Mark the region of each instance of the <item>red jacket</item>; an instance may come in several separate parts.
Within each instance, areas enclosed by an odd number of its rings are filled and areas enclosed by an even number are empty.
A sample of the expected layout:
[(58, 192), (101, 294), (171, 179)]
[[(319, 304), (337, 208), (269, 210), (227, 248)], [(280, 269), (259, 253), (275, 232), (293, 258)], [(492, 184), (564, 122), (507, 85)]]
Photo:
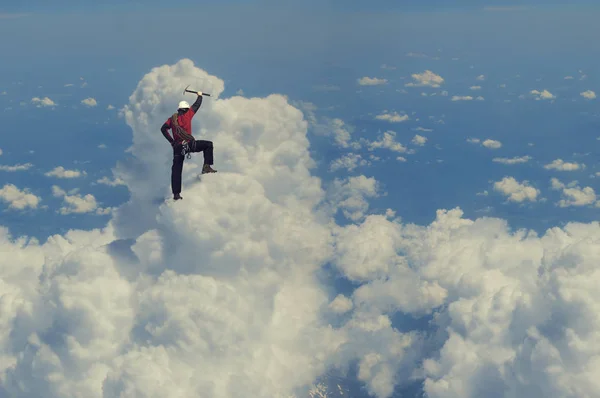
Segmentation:
[[(192, 135), (192, 120), (200, 106), (202, 101), (202, 96), (198, 96), (197, 100), (194, 102), (188, 111), (181, 115), (178, 115), (177, 119), (179, 126), (185, 130), (188, 134)], [(171, 117), (165, 121), (165, 122), (161, 128), (162, 133), (169, 142), (181, 143), (182, 140), (177, 136), (173, 134), (169, 134), (168, 130), (171, 129), (171, 133), (173, 131)]]

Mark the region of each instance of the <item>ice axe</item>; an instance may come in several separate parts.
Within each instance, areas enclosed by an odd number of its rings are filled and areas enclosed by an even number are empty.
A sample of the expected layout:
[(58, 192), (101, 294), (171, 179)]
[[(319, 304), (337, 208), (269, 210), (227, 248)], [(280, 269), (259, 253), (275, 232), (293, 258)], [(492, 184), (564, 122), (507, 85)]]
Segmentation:
[[(184, 90), (183, 94), (185, 94), (187, 92), (198, 94), (198, 91), (188, 90), (188, 87), (191, 85), (188, 85)], [(211, 96), (210, 94), (202, 92), (202, 95), (205, 96)]]

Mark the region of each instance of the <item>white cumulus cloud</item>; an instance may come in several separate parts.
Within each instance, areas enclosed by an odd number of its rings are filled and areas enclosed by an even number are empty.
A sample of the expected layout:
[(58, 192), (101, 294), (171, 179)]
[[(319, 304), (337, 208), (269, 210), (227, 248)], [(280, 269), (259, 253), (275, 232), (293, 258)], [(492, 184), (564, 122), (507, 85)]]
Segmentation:
[(95, 98), (94, 98), (89, 97), (81, 101), (81, 103), (89, 107), (93, 107), (97, 106), (97, 102)]
[(550, 163), (545, 165), (544, 168), (549, 170), (570, 171), (574, 171), (579, 170), (586, 167), (585, 166), (585, 165), (574, 162), (566, 162), (561, 159), (555, 159), (554, 161)]
[(439, 75), (436, 74), (429, 70), (426, 70), (422, 73), (415, 73), (411, 75), (414, 81), (406, 84), (404, 86), (413, 87), (426, 86), (435, 88), (440, 87), (440, 85), (444, 83), (444, 79)]
[(533, 90), (530, 91), (530, 95), (531, 94), (536, 97), (536, 100), (547, 100), (554, 99), (557, 97), (548, 91), (549, 90), (544, 89), (543, 91)]
[(387, 79), (378, 78), (365, 76), (357, 80), (358, 84), (363, 86), (367, 86), (382, 85), (387, 83)]
[(560, 207), (583, 206), (597, 204), (597, 197), (593, 188), (588, 186), (581, 188), (576, 182), (566, 185), (556, 178), (551, 178), (551, 187), (555, 190), (561, 190), (563, 198), (556, 204)]
[(396, 132), (392, 131), (387, 131), (377, 140), (368, 142), (367, 146), (369, 150), (382, 149), (387, 149), (396, 152), (403, 153), (407, 152), (407, 148), (400, 143), (396, 141)]
[(395, 123), (402, 122), (409, 120), (409, 116), (405, 114), (403, 115), (398, 114), (398, 112), (388, 113), (390, 112), (385, 112), (376, 116), (377, 121), (378, 120), (382, 120), (391, 122)]
[(75, 214), (93, 213), (100, 214), (108, 214), (111, 210), (99, 207), (95, 197), (91, 194), (81, 195), (77, 193), (70, 195), (58, 186), (52, 186), (52, 191), (54, 196), (63, 199), (64, 206), (59, 209), (59, 213), (64, 215)]
[(13, 184), (5, 184), (0, 190), (0, 198), (3, 202), (8, 203), (10, 209), (22, 210), (26, 208), (37, 208), (41, 200), (39, 196), (30, 193), (28, 189), (24, 189), (22, 190)]
[(481, 143), (481, 144), (487, 148), (494, 149), (498, 149), (502, 147), (502, 145), (500, 141), (489, 139), (487, 139)]
[(596, 97), (596, 96), (595, 92), (591, 90), (587, 90), (587, 91), (582, 92), (579, 94), (583, 97), (587, 99), (595, 99)]
[(57, 105), (55, 102), (48, 97), (41, 98), (37, 97), (33, 97), (31, 101), (32, 103), (36, 104), (37, 107), (53, 107)]
[(423, 146), (427, 142), (427, 138), (418, 134), (414, 136), (412, 140), (412, 143), (419, 146)]
[(368, 166), (372, 163), (365, 159), (359, 154), (349, 153), (344, 155), (337, 159), (333, 160), (330, 164), (330, 171), (334, 172), (342, 169), (350, 172), (354, 170), (358, 167)]
[(66, 179), (71, 178), (76, 178), (87, 175), (88, 174), (84, 171), (74, 170), (70, 170), (66, 169), (62, 166), (57, 166), (52, 170), (48, 172), (45, 173), (45, 176), (52, 177), (62, 178)]
[(501, 181), (494, 182), (494, 190), (502, 194), (507, 197), (509, 201), (518, 203), (526, 201), (535, 201), (540, 193), (540, 190), (530, 185), (528, 181), (524, 181), (520, 183), (513, 177), (504, 177)]

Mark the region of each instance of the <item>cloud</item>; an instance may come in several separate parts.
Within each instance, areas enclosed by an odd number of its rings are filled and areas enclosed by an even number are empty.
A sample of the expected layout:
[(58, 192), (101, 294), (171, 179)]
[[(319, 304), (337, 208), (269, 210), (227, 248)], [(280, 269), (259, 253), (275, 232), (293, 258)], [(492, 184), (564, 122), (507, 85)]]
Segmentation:
[(471, 96), (452, 96), (451, 100), (454, 101), (468, 101), (473, 100), (473, 97)]
[(346, 313), (353, 308), (352, 300), (342, 294), (338, 294), (333, 301), (329, 304), (329, 308), (336, 313), (341, 314)]
[(413, 137), (412, 142), (413, 144), (421, 146), (425, 145), (426, 141), (427, 143), (427, 138), (419, 135), (418, 134)]
[(415, 131), (430, 132), (434, 131), (433, 130), (433, 129), (424, 128), (419, 126), (419, 127), (414, 128)]
[(360, 149), (360, 143), (356, 141), (352, 142), (352, 134), (353, 128), (345, 123), (342, 119), (336, 118), (327, 118), (319, 119), (316, 114), (317, 108), (314, 103), (300, 101), (297, 105), (305, 112), (305, 116), (310, 124), (313, 128), (315, 133), (322, 136), (333, 137), (335, 145), (342, 148), (347, 148)]
[(116, 186), (125, 185), (127, 184), (119, 177), (115, 177), (112, 179), (107, 178), (106, 176), (99, 179), (95, 182), (114, 187)]
[(55, 185), (52, 187), (53, 195), (58, 198), (62, 198), (65, 205), (59, 209), (59, 213), (64, 215), (73, 214), (95, 213), (102, 215), (110, 213), (110, 209), (106, 209), (100, 208), (94, 196), (90, 194), (87, 194), (83, 196), (76, 194), (70, 195), (59, 187)]
[(0, 157), (3, 153), (3, 152), (1, 148), (0, 149)]
[(109, 104), (106, 109), (108, 110), (112, 110), (116, 108), (112, 105), (110, 104)]
[(333, 135), (336, 145), (342, 148), (354, 147), (355, 149), (359, 148), (356, 143), (351, 143), (351, 135), (350, 128), (346, 125), (344, 121), (338, 118), (333, 118), (335, 119), (330, 120), (329, 128), (331, 129), (331, 135)]
[(89, 107), (93, 107), (97, 106), (97, 101), (93, 98), (89, 97), (81, 101), (81, 103)]
[(349, 172), (355, 170), (357, 167), (361, 166), (361, 167), (370, 165), (371, 163), (367, 160), (363, 158), (360, 154), (348, 153), (337, 159), (333, 160), (330, 164), (330, 171), (333, 172), (344, 169)]
[(508, 197), (508, 201), (520, 203), (528, 200), (534, 202), (540, 193), (541, 191), (529, 185), (528, 181), (524, 181), (520, 183), (513, 177), (504, 177), (502, 180), (494, 183), (494, 190)]
[(67, 178), (76, 178), (87, 175), (88, 174), (84, 171), (74, 170), (68, 170), (63, 167), (63, 166), (59, 166), (54, 168), (54, 169), (50, 171), (45, 173), (44, 175), (50, 177), (54, 177), (66, 179)]
[(574, 162), (565, 162), (561, 159), (557, 159), (552, 162), (553, 163), (547, 164), (543, 167), (548, 170), (569, 171), (574, 171), (579, 170), (585, 168), (585, 165)]
[(494, 158), (493, 161), (496, 162), (505, 164), (510, 165), (516, 164), (525, 163), (532, 159), (532, 157), (527, 155), (527, 156), (508, 158)]
[(473, 90), (481, 90), (482, 87), (478, 85), (473, 85), (475, 86), (471, 86), (470, 89)]
[(494, 149), (498, 149), (502, 147), (502, 145), (500, 141), (489, 139), (487, 139), (481, 143), (481, 144), (487, 148)]
[(476, 80), (480, 81), (484, 81), (485, 80), (485, 76), (484, 75), (480, 75), (476, 77)]
[[(548, 229), (544, 235), (510, 226), (505, 220), (489, 217), (466, 219), (461, 209), (439, 209), (430, 225), (406, 224), (391, 211), (375, 215), (369, 200), (382, 194), (377, 180), (364, 176), (339, 179), (324, 190), (322, 181), (313, 175), (306, 116), (283, 96), (219, 98), (224, 89), (223, 81), (184, 61), (151, 69), (138, 83), (122, 113), (132, 132), (131, 158), (118, 166), (114, 175), (125, 182), (132, 198), (114, 213), (105, 227), (88, 231), (73, 230), (41, 242), (25, 237), (13, 238), (4, 227), (0, 233), (0, 277), (2, 291), (0, 331), (2, 394), (7, 396), (164, 397), (199, 396), (306, 397), (313, 381), (333, 370), (345, 371), (354, 363), (366, 393), (378, 398), (391, 397), (395, 386), (423, 383), (424, 394), (432, 398), (494, 396), (499, 390), (516, 397), (599, 396), (600, 388), (595, 381), (593, 348), (598, 321), (597, 298), (600, 225), (573, 223)], [(203, 157), (197, 154), (184, 165), (184, 201), (164, 202), (169, 193), (171, 149), (156, 130), (180, 100), (183, 82), (203, 79), (214, 96), (206, 100), (193, 125), (198, 137), (214, 140), (218, 174), (196, 178)], [(325, 265), (355, 286), (342, 294), (324, 281)], [(335, 209), (351, 217), (344, 226), (336, 225), (332, 213)], [(425, 331), (409, 322), (398, 323), (397, 317), (431, 324)], [(523, 193), (524, 200), (537, 195)], [(58, 187), (61, 197), (69, 195)]]
[(334, 180), (328, 196), (330, 199), (335, 209), (340, 209), (345, 217), (355, 222), (364, 218), (369, 207), (369, 202), (365, 199), (380, 196), (380, 187), (378, 182), (373, 178), (368, 178), (363, 175), (355, 177), (350, 177), (344, 180), (336, 179)]
[(14, 172), (19, 171), (24, 171), (30, 169), (34, 165), (30, 163), (26, 163), (24, 164), (18, 164), (13, 166), (1, 165), (0, 166), (0, 171)]
[(400, 115), (396, 112), (391, 113), (385, 112), (384, 113), (377, 115), (376, 118), (378, 120), (382, 120), (391, 122), (395, 123), (402, 122), (409, 120), (409, 116), (405, 114), (404, 115)]
[(426, 72), (420, 73), (416, 73), (411, 75), (414, 81), (410, 83), (405, 84), (405, 86), (412, 87), (426, 86), (435, 88), (440, 87), (440, 85), (444, 83), (444, 80), (441, 76), (436, 74), (429, 70), (424, 71)]
[(407, 148), (400, 143), (395, 140), (396, 132), (392, 131), (385, 131), (379, 140), (367, 142), (368, 150), (383, 149), (387, 149), (396, 152), (403, 153), (408, 152)]
[(376, 78), (366, 77), (366, 76), (357, 80), (358, 84), (364, 86), (382, 85), (387, 83), (387, 79)]
[(594, 204), (598, 207), (600, 207), (600, 203), (598, 203), (594, 189), (590, 186), (582, 188), (578, 186), (576, 181), (566, 186), (556, 178), (551, 178), (551, 186), (553, 190), (561, 190), (563, 198), (556, 204), (561, 207), (584, 206)]
[(45, 98), (41, 99), (38, 97), (33, 97), (31, 101), (32, 103), (37, 104), (37, 107), (53, 107), (57, 105), (54, 101), (47, 97), (43, 97)]
[(596, 95), (594, 91), (588, 90), (579, 94), (581, 95), (581, 96), (587, 99), (591, 100), (596, 98)]
[(384, 64), (382, 64), (381, 67), (382, 69), (389, 70), (395, 70), (398, 68), (395, 66)]
[(531, 94), (536, 97), (536, 100), (547, 100), (554, 99), (557, 97), (551, 93), (547, 90), (540, 91), (536, 90), (531, 90), (530, 93)]
[(30, 193), (28, 189), (21, 190), (16, 186), (12, 184), (5, 184), (0, 190), (0, 199), (4, 202), (9, 204), (10, 209), (22, 210), (28, 207), (33, 208), (37, 208), (41, 200), (41, 198), (34, 194)]

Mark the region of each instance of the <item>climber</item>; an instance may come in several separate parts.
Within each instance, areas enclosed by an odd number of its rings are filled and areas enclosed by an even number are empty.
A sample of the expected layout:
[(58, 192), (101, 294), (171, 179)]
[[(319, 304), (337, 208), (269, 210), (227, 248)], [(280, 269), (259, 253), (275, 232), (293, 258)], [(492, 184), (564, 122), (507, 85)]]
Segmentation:
[[(173, 159), (171, 175), (171, 184), (174, 200), (184, 199), (180, 196), (181, 190), (181, 183), (183, 164), (186, 155), (190, 158), (189, 153), (198, 152), (203, 152), (204, 158), (204, 162), (202, 174), (217, 172), (211, 166), (213, 163), (213, 142), (205, 140), (196, 140), (192, 134), (192, 119), (199, 109), (202, 102), (202, 92), (198, 92), (196, 101), (191, 106), (185, 101), (179, 102), (178, 111), (171, 116), (161, 127), (161, 131), (165, 138), (171, 143), (173, 150)], [(172, 137), (167, 130), (172, 129)]]

